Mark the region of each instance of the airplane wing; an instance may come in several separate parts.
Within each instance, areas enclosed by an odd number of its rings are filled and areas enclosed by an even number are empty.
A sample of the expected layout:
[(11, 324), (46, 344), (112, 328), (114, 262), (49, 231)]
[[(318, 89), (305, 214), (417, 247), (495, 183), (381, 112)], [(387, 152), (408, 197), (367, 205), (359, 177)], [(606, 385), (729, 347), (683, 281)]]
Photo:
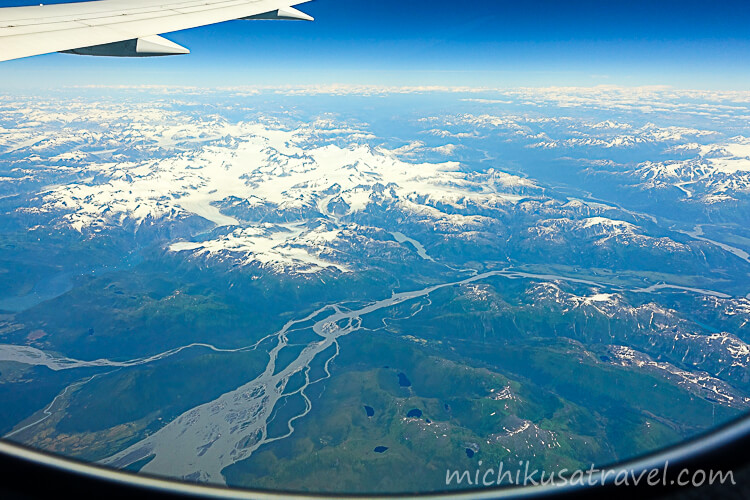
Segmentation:
[(160, 36), (160, 34), (237, 19), (291, 19), (312, 20), (314, 19), (292, 7), (311, 0), (99, 0), (62, 4), (0, 8), (0, 61), (4, 61), (54, 52), (67, 52), (76, 54), (130, 57), (187, 54), (189, 50)]

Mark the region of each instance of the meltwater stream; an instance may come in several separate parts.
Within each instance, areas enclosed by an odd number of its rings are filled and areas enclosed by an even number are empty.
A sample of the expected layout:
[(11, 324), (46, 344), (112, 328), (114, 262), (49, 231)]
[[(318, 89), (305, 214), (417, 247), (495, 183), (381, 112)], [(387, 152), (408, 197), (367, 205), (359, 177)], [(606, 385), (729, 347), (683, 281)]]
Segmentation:
[[(401, 292), (354, 310), (349, 310), (338, 304), (325, 306), (300, 319), (289, 321), (282, 329), (251, 346), (235, 349), (220, 349), (208, 344), (193, 343), (149, 357), (123, 362), (106, 360), (82, 361), (52, 355), (28, 346), (0, 345), (0, 361), (14, 361), (32, 365), (40, 365), (56, 370), (91, 367), (105, 367), (122, 368), (150, 363), (173, 355), (186, 349), (200, 347), (220, 352), (236, 352), (257, 349), (261, 343), (273, 339), (277, 343), (270, 351), (267, 367), (257, 378), (211, 401), (190, 409), (154, 433), (122, 451), (100, 461), (104, 465), (120, 468), (151, 458), (141, 470), (146, 473), (222, 485), (225, 481), (221, 471), (228, 466), (247, 458), (262, 445), (291, 435), (294, 430), (294, 422), (308, 413), (313, 405), (304, 392), (310, 385), (330, 377), (329, 364), (339, 353), (338, 339), (360, 329), (362, 316), (417, 298), (426, 296), (442, 288), (479, 281), (494, 276), (503, 276), (509, 279), (559, 280), (609, 288), (614, 285), (555, 275), (535, 274), (505, 269), (477, 274), (461, 280), (431, 286), (417, 291)], [(295, 394), (302, 395), (306, 408), (288, 420), (286, 435), (273, 437), (267, 434), (278, 400)], [(312, 329), (321, 339), (309, 343), (287, 366), (277, 366), (279, 352), (289, 344), (288, 335), (294, 331), (294, 327), (313, 321)], [(323, 365), (325, 375), (316, 380), (309, 379), (313, 360), (327, 352)], [(292, 376), (301, 372), (305, 377), (301, 387), (286, 393), (286, 387)], [(24, 426), (23, 431), (48, 418), (53, 405), (51, 404), (38, 421)], [(709, 290), (689, 289), (695, 293), (718, 294)], [(5, 437), (19, 433), (18, 429)]]
[[(140, 470), (145, 473), (170, 476), (211, 483), (224, 483), (222, 469), (248, 457), (262, 445), (287, 436), (293, 432), (294, 421), (306, 415), (311, 408), (311, 402), (304, 393), (309, 385), (329, 377), (328, 364), (338, 353), (338, 339), (360, 329), (362, 316), (419, 297), (425, 296), (443, 287), (480, 280), (499, 273), (491, 272), (471, 277), (461, 281), (432, 286), (421, 290), (393, 294), (390, 298), (377, 301), (356, 310), (344, 310), (338, 306), (326, 306), (299, 320), (290, 321), (275, 335), (278, 341), (269, 354), (269, 362), (264, 372), (254, 380), (212, 401), (189, 410), (152, 435), (122, 451), (101, 461), (102, 464), (120, 468), (149, 457), (154, 457)], [(287, 335), (293, 326), (312, 320), (332, 309), (333, 313), (315, 322), (311, 328), (321, 339), (306, 346), (290, 364), (277, 371), (278, 354), (288, 341)], [(283, 397), (299, 392), (306, 401), (305, 410), (288, 421), (288, 434), (278, 437), (268, 437), (268, 426), (277, 402)], [(325, 363), (325, 377), (310, 381), (310, 366), (314, 359), (333, 346), (336, 350)], [(290, 393), (284, 391), (291, 377), (301, 371), (305, 373), (305, 381), (301, 387)]]

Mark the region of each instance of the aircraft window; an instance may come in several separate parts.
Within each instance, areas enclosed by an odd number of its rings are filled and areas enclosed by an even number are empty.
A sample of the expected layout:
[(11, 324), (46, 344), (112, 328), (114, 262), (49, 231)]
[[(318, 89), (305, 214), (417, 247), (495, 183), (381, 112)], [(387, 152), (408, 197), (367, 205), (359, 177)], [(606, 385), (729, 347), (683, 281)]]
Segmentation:
[[(750, 401), (750, 89), (748, 83), (747, 5), (730, 2), (708, 6), (698, 2), (480, 2), (471, 8), (438, 2), (189, 2), (175, 0), (170, 8), (136, 1), (128, 6), (108, 0), (73, 11), (64, 5), (6, 2), (0, 14), (0, 93), (0, 447), (14, 444), (141, 477), (272, 492), (367, 495), (483, 491), (594, 476), (603, 468), (654, 454), (635, 468), (647, 473), (695, 451), (690, 440), (719, 431), (701, 445), (705, 453), (743, 438)], [(717, 464), (679, 478), (697, 487), (733, 473)]]

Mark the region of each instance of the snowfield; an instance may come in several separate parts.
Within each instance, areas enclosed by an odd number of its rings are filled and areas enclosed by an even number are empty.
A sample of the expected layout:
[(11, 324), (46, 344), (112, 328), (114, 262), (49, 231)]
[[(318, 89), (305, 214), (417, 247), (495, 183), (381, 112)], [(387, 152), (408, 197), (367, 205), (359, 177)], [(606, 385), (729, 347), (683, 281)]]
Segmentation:
[[(441, 163), (411, 162), (401, 159), (403, 150), (391, 150), (353, 143), (348, 146), (326, 145), (311, 147), (312, 136), (320, 132), (314, 127), (286, 130), (261, 123), (231, 123), (220, 121), (212, 125), (212, 136), (225, 138), (215, 143), (147, 162), (98, 163), (86, 166), (91, 176), (82, 181), (57, 186), (42, 194), (43, 203), (38, 211), (59, 215), (61, 222), (82, 233), (102, 230), (107, 227), (127, 225), (137, 228), (147, 222), (197, 215), (217, 226), (237, 226), (231, 232), (211, 240), (171, 242), (169, 249), (174, 252), (188, 252), (200, 257), (231, 258), (242, 264), (258, 263), (277, 270), (310, 272), (333, 267), (345, 273), (350, 267), (323, 257), (340, 234), (335, 229), (322, 231), (315, 221), (321, 219), (337, 224), (340, 218), (365, 211), (370, 203), (386, 199), (402, 210), (429, 216), (437, 222), (460, 225), (473, 224), (479, 219), (441, 210), (435, 206), (463, 208), (468, 204), (493, 206), (516, 203), (520, 198), (519, 190), (536, 189), (534, 183), (526, 179), (495, 170), (480, 174), (462, 172), (460, 162), (450, 161)], [(265, 217), (231, 215), (234, 209), (249, 213), (254, 210), (266, 213), (284, 214), (285, 221), (272, 223)], [(325, 122), (326, 132), (360, 135), (358, 130), (335, 128)], [(195, 129), (186, 137), (199, 137), (202, 131)]]

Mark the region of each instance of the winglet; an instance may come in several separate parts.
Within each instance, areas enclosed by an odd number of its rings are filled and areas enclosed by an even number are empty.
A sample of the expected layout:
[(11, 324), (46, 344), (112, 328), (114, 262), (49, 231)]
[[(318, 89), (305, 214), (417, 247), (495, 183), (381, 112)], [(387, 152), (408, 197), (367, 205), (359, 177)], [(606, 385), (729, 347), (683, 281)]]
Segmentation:
[(189, 54), (190, 50), (158, 35), (153, 35), (134, 39), (62, 51), (61, 52), (70, 54), (94, 56), (127, 57), (146, 57)]
[(292, 7), (287, 7), (265, 13), (243, 18), (245, 20), (297, 20), (314, 21), (314, 18), (303, 12)]
[(139, 38), (136, 44), (136, 54), (144, 56), (173, 55), (189, 54), (190, 50), (163, 37), (156, 35), (152, 36)]

